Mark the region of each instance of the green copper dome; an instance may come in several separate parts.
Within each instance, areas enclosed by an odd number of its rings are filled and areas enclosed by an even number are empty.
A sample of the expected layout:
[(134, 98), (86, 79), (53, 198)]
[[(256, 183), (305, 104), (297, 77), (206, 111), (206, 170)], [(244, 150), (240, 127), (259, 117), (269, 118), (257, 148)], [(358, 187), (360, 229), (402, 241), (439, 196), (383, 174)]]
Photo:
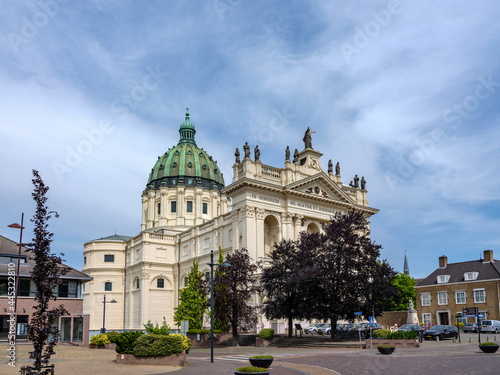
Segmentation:
[(220, 191), (224, 186), (224, 182), (222, 174), (217, 165), (217, 162), (205, 151), (197, 147), (195, 140), (195, 135), (196, 131), (194, 125), (190, 121), (188, 107), (186, 113), (185, 122), (181, 124), (179, 129), (180, 139), (177, 145), (158, 158), (156, 163), (150, 173), (146, 187), (145, 192), (151, 189), (158, 189), (163, 186), (168, 187), (186, 186), (187, 187), (203, 187), (204, 189)]

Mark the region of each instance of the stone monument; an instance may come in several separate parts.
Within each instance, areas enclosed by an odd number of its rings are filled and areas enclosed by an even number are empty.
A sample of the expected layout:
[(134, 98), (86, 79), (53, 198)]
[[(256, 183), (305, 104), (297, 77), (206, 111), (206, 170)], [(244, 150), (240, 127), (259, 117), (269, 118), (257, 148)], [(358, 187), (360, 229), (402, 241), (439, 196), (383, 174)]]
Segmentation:
[(410, 298), (409, 302), (409, 306), (407, 310), (407, 324), (419, 324), (418, 316), (417, 311), (414, 307), (413, 302)]

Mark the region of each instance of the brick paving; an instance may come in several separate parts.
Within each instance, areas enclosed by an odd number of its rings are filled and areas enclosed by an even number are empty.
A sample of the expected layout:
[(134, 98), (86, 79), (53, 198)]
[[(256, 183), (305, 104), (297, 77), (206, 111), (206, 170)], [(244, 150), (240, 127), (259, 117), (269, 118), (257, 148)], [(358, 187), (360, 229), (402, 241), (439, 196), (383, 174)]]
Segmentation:
[[(116, 353), (112, 350), (101, 350), (63, 345), (56, 346), (56, 354), (51, 362), (55, 364), (55, 375), (91, 375), (134, 374), (157, 375), (169, 374), (182, 375), (233, 375), (236, 368), (248, 365), (248, 357), (252, 355), (269, 354), (276, 356), (271, 371), (271, 375), (367, 375), (384, 374), (405, 375), (476, 374), (487, 375), (500, 374), (500, 351), (495, 354), (483, 354), (477, 346), (477, 335), (462, 335), (462, 343), (425, 341), (421, 348), (405, 349), (398, 348), (392, 355), (383, 356), (374, 348), (372, 356), (369, 349), (346, 349), (314, 348), (308, 349), (239, 347), (215, 348), (215, 363), (210, 363), (210, 348), (192, 348), (188, 356), (186, 366), (182, 368), (177, 367), (135, 365), (117, 365), (114, 361)], [(0, 356), (0, 375), (19, 374), (20, 367), (30, 363), (28, 352), (33, 348), (28, 344), (17, 344), (16, 351), (18, 361), (15, 369), (7, 365), (7, 344), (0, 344), (0, 351), (5, 354)], [(469, 345), (469, 337), (476, 340)], [(488, 341), (495, 341), (492, 335)], [(482, 341), (486, 341), (486, 337), (481, 336)]]

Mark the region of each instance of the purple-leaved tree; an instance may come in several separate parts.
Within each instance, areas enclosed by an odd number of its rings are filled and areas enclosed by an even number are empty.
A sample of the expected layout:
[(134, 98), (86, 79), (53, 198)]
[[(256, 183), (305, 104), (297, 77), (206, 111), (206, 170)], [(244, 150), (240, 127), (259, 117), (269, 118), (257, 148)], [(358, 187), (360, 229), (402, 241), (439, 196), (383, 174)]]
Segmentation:
[(48, 365), (59, 337), (59, 330), (56, 324), (60, 316), (68, 314), (63, 305), (51, 308), (48, 301), (56, 299), (52, 293), (61, 282), (60, 276), (64, 275), (68, 272), (68, 268), (62, 264), (62, 258), (51, 253), (50, 249), (53, 233), (48, 232), (48, 222), (52, 215), (59, 217), (56, 212), (48, 210), (46, 193), (49, 189), (44, 183), (37, 170), (33, 170), (33, 180), (34, 190), (32, 194), (33, 198), (36, 203), (36, 211), (32, 220), (34, 224), (34, 235), (33, 242), (27, 245), (27, 251), (31, 253), (31, 257), (35, 262), (31, 275), (36, 288), (34, 312), (28, 327), (28, 338), (33, 344), (33, 350), (30, 354), (30, 359), (34, 360), (32, 366), (26, 366), (26, 375), (44, 375), (49, 374), (50, 370), (42, 367)]

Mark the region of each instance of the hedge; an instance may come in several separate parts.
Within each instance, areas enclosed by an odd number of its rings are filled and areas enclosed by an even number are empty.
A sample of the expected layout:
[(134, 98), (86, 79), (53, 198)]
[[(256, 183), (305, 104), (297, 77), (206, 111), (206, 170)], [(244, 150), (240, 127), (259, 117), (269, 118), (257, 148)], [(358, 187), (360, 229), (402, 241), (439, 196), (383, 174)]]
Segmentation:
[(115, 351), (119, 354), (133, 354), (133, 350), (136, 340), (140, 337), (144, 335), (144, 333), (140, 331), (125, 331), (114, 337), (114, 341), (116, 345)]
[(178, 354), (183, 352), (183, 339), (176, 335), (167, 335), (147, 334), (139, 337), (135, 342), (133, 352), (134, 356), (165, 356), (173, 354)]

